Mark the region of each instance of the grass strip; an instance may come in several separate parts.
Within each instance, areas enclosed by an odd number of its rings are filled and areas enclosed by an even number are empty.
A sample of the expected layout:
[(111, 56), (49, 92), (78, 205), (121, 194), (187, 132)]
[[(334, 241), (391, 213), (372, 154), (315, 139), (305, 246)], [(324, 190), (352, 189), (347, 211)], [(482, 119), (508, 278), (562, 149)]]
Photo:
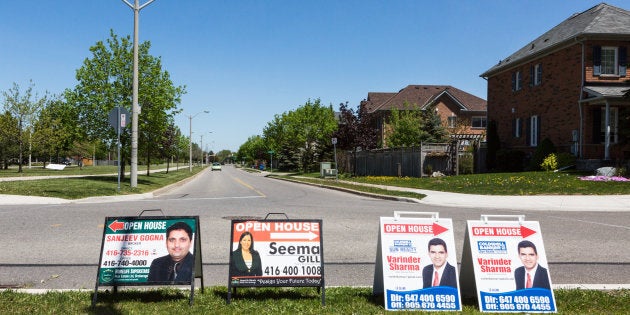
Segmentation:
[[(124, 289), (115, 294), (100, 290), (96, 306), (91, 308), (92, 291), (80, 291), (50, 292), (42, 294), (33, 294), (17, 292), (9, 290), (0, 292), (0, 312), (15, 314), (186, 314), (385, 314), (382, 295), (373, 296), (371, 288), (333, 287), (325, 289), (325, 306), (321, 306), (321, 295), (313, 288), (239, 288), (237, 295), (233, 296), (230, 304), (226, 304), (227, 287), (206, 287), (203, 294), (197, 289), (192, 308), (188, 303), (189, 291), (172, 288), (159, 288), (147, 290), (131, 289)], [(569, 290), (554, 290), (559, 314), (630, 314), (630, 290), (601, 291), (573, 289)], [(478, 309), (475, 299), (463, 299), (463, 312), (446, 312), (443, 314), (482, 314)], [(435, 312), (402, 311), (395, 314), (435, 314)]]
[(36, 180), (0, 181), (0, 194), (17, 195), (24, 195), (44, 197), (52, 197), (68, 199), (79, 199), (97, 196), (108, 196), (138, 194), (149, 192), (177, 182), (187, 178), (201, 171), (202, 167), (194, 167), (192, 173), (187, 169), (182, 169), (175, 171), (151, 173), (148, 177), (145, 172), (138, 172), (137, 187), (131, 189), (128, 174), (125, 181), (121, 183), (121, 188), (118, 192), (118, 179), (116, 175), (110, 175), (94, 176), (75, 178), (56, 178)]

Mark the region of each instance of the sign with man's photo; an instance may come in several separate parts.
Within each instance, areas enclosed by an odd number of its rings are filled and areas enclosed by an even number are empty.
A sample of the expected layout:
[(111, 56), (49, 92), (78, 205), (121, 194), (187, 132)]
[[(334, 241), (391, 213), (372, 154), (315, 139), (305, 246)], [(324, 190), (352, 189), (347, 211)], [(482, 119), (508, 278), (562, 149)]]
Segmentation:
[[(198, 217), (109, 217), (105, 220), (98, 274), (98, 285), (141, 285), (164, 284), (190, 284), (194, 279), (196, 262), (201, 260), (195, 258), (195, 248), (198, 243)], [(197, 267), (201, 268), (198, 262)]]
[[(394, 212), (394, 217), (381, 217), (375, 269), (374, 294), (384, 294), (385, 309), (390, 310), (418, 310), (447, 311), (462, 310), (458, 285), (457, 261), (454, 240), (452, 220), (447, 218), (439, 218), (438, 213), (408, 212)], [(431, 216), (426, 218), (400, 216), (402, 214)]]
[(519, 220), (507, 221), (497, 221), (489, 220), (494, 216), (482, 216), (482, 220), (468, 220), (467, 225), (461, 271), (461, 286), (463, 291), (472, 297), (474, 292), (477, 296), (481, 312), (556, 312), (556, 307), (540, 225), (538, 221), (524, 221), (524, 216), (497, 216), (501, 217), (514, 217)]

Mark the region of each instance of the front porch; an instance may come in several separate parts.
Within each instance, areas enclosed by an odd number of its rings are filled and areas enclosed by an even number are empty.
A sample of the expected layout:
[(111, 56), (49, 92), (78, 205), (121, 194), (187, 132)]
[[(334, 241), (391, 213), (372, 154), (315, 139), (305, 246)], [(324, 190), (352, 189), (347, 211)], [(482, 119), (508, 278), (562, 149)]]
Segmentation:
[(578, 149), (578, 159), (586, 169), (593, 169), (603, 166), (627, 167), (630, 160), (630, 98), (624, 97), (630, 86), (586, 86), (583, 90), (588, 96), (579, 102), (580, 110), (580, 125)]

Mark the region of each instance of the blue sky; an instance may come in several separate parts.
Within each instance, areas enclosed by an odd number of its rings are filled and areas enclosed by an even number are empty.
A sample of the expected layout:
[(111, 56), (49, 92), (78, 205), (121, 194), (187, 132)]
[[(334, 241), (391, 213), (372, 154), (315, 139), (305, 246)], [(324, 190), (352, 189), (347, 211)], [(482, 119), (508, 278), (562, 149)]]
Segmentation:
[[(308, 100), (321, 99), (322, 103), (338, 109), (338, 104), (347, 101), (353, 109), (371, 92), (395, 92), (410, 84), (450, 85), (485, 99), (487, 86), (480, 74), (573, 14), (590, 8), (600, 2), (583, 0), (540, 0), (518, 1), (496, 0), (381, 0), (260, 1), (156, 0), (140, 12), (139, 41), (151, 41), (151, 55), (161, 57), (164, 70), (168, 71), (174, 84), (187, 87), (180, 106), (185, 111), (176, 118), (176, 123), (186, 135), (189, 129), (189, 116), (209, 109), (210, 114), (200, 114), (192, 120), (193, 141), (199, 143), (203, 134), (203, 147), (214, 152), (224, 149), (236, 151), (250, 136), (260, 134), (274, 115), (296, 109)], [(1, 0), (0, 8), (0, 91), (7, 91), (15, 81), (24, 90), (32, 79), (36, 92), (57, 94), (76, 85), (75, 73), (85, 58), (92, 57), (88, 49), (98, 41), (107, 40), (111, 28), (119, 36), (133, 35), (133, 12), (122, 0), (55, 0), (13, 1)], [(608, 0), (608, 4), (630, 10), (628, 1)]]

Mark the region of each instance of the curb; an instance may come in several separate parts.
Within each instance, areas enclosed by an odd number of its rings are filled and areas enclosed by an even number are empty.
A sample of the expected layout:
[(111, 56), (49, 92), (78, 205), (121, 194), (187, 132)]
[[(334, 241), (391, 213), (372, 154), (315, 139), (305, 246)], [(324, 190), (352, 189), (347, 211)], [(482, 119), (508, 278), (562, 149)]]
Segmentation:
[(274, 175), (265, 175), (265, 177), (272, 179), (280, 180), (307, 185), (315, 187), (341, 191), (358, 195), (387, 200), (408, 202), (417, 203), (422, 203), (420, 199), (408, 197), (392, 196), (366, 192), (355, 190), (349, 188), (333, 186), (329, 186), (324, 184), (318, 184), (306, 182), (301, 181), (292, 179), (278, 177)]

